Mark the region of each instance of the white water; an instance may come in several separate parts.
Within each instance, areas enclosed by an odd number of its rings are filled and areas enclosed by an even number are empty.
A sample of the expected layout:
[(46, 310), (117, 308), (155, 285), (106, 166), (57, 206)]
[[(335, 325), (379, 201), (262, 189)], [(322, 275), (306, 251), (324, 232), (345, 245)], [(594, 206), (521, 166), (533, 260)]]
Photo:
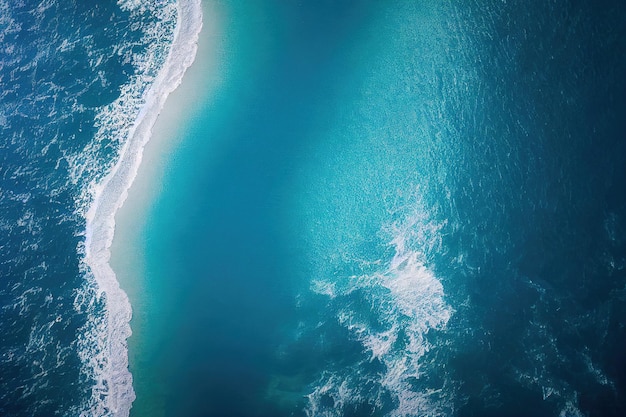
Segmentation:
[[(132, 376), (128, 368), (127, 338), (131, 335), (130, 322), (132, 311), (127, 295), (120, 287), (115, 275), (109, 264), (110, 250), (115, 228), (115, 214), (125, 201), (129, 189), (135, 178), (142, 159), (143, 150), (150, 138), (153, 126), (169, 94), (179, 86), (185, 72), (195, 59), (199, 34), (202, 26), (202, 16), (200, 0), (179, 0), (176, 5), (178, 18), (173, 41), (166, 62), (144, 97), (144, 104), (128, 132), (117, 163), (105, 177), (90, 190), (93, 199), (86, 216), (85, 262), (95, 279), (99, 299), (105, 302), (105, 317), (94, 326), (97, 349), (83, 349), (83, 360), (92, 368), (97, 384), (92, 391), (92, 405), (90, 410), (84, 411), (83, 415), (103, 415), (128, 416), (135, 396), (132, 384)], [(128, 2), (120, 5), (130, 8), (143, 6)], [(117, 113), (127, 109), (120, 105)], [(109, 113), (107, 117), (116, 117)]]
[[(349, 278), (345, 285), (337, 285), (331, 281), (314, 281), (311, 288), (314, 292), (333, 298), (361, 290), (381, 328), (374, 328), (368, 320), (363, 318), (361, 308), (348, 304), (338, 312), (337, 320), (362, 346), (369, 356), (368, 362), (378, 361), (385, 368), (374, 376), (360, 373), (367, 363), (357, 363), (351, 370), (326, 371), (317, 382), (315, 387), (309, 395), (306, 413), (309, 417), (342, 415), (352, 405), (367, 401), (379, 409), (384, 408), (384, 393), (390, 394), (394, 401), (393, 409), (386, 412), (388, 417), (404, 417), (417, 415), (432, 416), (449, 415), (453, 407), (454, 389), (448, 386), (446, 390), (424, 386), (417, 390), (412, 385), (412, 381), (419, 381), (427, 368), (430, 373), (434, 364), (425, 362), (425, 355), (437, 346), (428, 341), (427, 336), (432, 331), (445, 331), (454, 310), (447, 304), (443, 286), (424, 261), (425, 256), (419, 249), (434, 246), (441, 226), (428, 221), (426, 216), (419, 210), (402, 221), (389, 227), (392, 238), (389, 244), (394, 250), (393, 258), (386, 261), (381, 260), (374, 263), (381, 266), (376, 272)], [(332, 398), (334, 406), (330, 408), (321, 406), (323, 396)], [(367, 386), (376, 388), (365, 391)], [(436, 369), (442, 375), (444, 370)]]

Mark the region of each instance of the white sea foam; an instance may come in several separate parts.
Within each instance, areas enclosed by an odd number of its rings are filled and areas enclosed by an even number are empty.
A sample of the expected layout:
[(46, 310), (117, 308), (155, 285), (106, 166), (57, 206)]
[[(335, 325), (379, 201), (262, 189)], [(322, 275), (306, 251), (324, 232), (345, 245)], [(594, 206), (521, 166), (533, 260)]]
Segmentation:
[(559, 417), (581, 417), (585, 416), (578, 408), (576, 405), (577, 401), (577, 395), (575, 401), (568, 401), (562, 409), (559, 414)]
[[(143, 150), (151, 135), (151, 130), (169, 94), (178, 87), (186, 70), (194, 61), (202, 19), (200, 0), (179, 0), (175, 5), (178, 18), (170, 50), (160, 71), (143, 97), (137, 98), (132, 84), (127, 85), (119, 98), (100, 117), (112, 119), (117, 124), (116, 128), (127, 132), (116, 163), (105, 177), (92, 184), (88, 199), (91, 203), (85, 215), (87, 223), (84, 249), (85, 272), (87, 277), (94, 277), (96, 298), (80, 292), (76, 295), (75, 308), (81, 311), (92, 311), (98, 307), (94, 304), (103, 303), (104, 316), (100, 318), (94, 317), (89, 329), (79, 342), (82, 358), (92, 372), (97, 383), (93, 390), (90, 408), (81, 412), (82, 416), (128, 416), (135, 397), (132, 385), (132, 376), (128, 369), (127, 339), (130, 335), (131, 306), (125, 293), (120, 287), (115, 275), (109, 264), (110, 253), (109, 249), (113, 239), (115, 224), (114, 214), (123, 204), (141, 163)], [(135, 115), (141, 101), (145, 103), (130, 126), (123, 128), (129, 112)], [(131, 9), (144, 6), (138, 2), (121, 2), (120, 6)], [(151, 75), (145, 70), (141, 82), (150, 82)], [(145, 56), (143, 65), (150, 65), (151, 56)]]
[[(366, 401), (375, 408), (387, 410), (386, 415), (396, 417), (421, 415), (428, 416), (449, 415), (453, 407), (454, 388), (450, 387), (432, 387), (420, 381), (428, 365), (428, 372), (446, 373), (441, 369), (434, 369), (424, 362), (426, 353), (436, 347), (426, 338), (430, 331), (444, 331), (454, 310), (445, 302), (443, 286), (432, 271), (426, 266), (424, 253), (419, 248), (432, 247), (437, 244), (439, 226), (426, 222), (424, 216), (418, 213), (389, 228), (393, 236), (390, 244), (394, 249), (394, 256), (389, 262), (380, 262), (381, 268), (378, 272), (352, 277), (345, 286), (332, 285), (328, 282), (314, 282), (311, 289), (319, 294), (334, 298), (347, 295), (358, 290), (366, 299), (367, 303), (357, 303), (358, 309), (349, 303), (338, 312), (337, 319), (358, 340), (369, 355), (369, 363), (376, 361), (383, 365), (384, 371), (371, 375), (365, 375), (360, 371), (367, 366), (367, 362), (357, 363), (349, 373), (343, 370), (327, 371), (319, 380), (316, 388), (309, 394), (307, 416), (343, 415), (346, 406)], [(332, 398), (334, 407), (330, 408), (321, 406), (324, 398)], [(383, 400), (387, 394), (394, 400), (391, 409), (388, 400)], [(364, 386), (375, 386), (368, 392), (362, 392)], [(372, 311), (363, 315), (363, 304)], [(375, 317), (374, 323), (371, 318), (372, 313)]]

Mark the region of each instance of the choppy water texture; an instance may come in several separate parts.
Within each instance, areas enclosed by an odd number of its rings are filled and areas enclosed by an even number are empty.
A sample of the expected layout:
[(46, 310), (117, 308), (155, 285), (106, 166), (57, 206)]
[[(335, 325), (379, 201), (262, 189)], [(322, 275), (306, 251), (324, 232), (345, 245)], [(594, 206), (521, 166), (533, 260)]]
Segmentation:
[[(130, 322), (142, 339), (131, 342), (131, 369), (137, 396), (131, 416), (620, 416), (626, 414), (626, 196), (626, 6), (620, 1), (303, 1), (220, 1), (220, 85), (193, 114), (182, 145), (172, 157), (161, 195), (147, 214), (146, 230), (145, 320)], [(0, 415), (112, 415), (107, 365), (106, 297), (98, 298), (98, 286), (84, 262), (86, 215), (96, 185), (113, 166), (147, 90), (162, 67), (175, 32), (175, 2), (98, 2), (98, 5), (0, 1), (1, 153)]]
[(2, 281), (0, 285), (0, 413), (4, 416), (91, 416), (128, 415), (134, 396), (127, 364), (126, 340), (131, 309), (111, 274), (104, 276), (92, 267), (108, 257), (106, 230), (112, 220), (112, 212), (102, 214), (103, 201), (123, 197), (124, 187), (103, 193), (110, 172), (120, 171), (118, 161), (128, 170), (128, 155), (138, 131), (137, 122), (146, 118), (173, 40), (182, 32), (177, 24), (178, 11), (189, 2), (157, 1), (148, 2), (126, 1), (4, 1), (0, 2), (0, 122), (1, 134), (0, 195), (2, 237), (0, 259)]

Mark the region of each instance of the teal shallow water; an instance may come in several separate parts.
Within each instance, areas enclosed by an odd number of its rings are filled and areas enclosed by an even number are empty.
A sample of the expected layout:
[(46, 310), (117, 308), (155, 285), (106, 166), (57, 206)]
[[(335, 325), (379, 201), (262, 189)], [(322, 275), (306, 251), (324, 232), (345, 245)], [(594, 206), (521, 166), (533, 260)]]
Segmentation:
[[(163, 187), (166, 191), (157, 203), (146, 226), (147, 268), (153, 312), (159, 323), (149, 323), (151, 331), (157, 332), (150, 347), (153, 363), (143, 363), (155, 373), (134, 370), (135, 379), (140, 380), (148, 375), (162, 379), (146, 389), (147, 398), (165, 396), (165, 415), (280, 415), (272, 404), (263, 402), (274, 369), (282, 332), (295, 327), (294, 316), (298, 283), (295, 266), (301, 253), (290, 229), (288, 214), (295, 167), (307, 157), (303, 150), (315, 139), (314, 132), (326, 123), (342, 81), (341, 72), (349, 68), (342, 56), (342, 46), (350, 41), (351, 31), (366, 26), (367, 8), (332, 10), (269, 4), (254, 6), (241, 2), (224, 7), (225, 81), (187, 130), (185, 142), (173, 157), (173, 167)], [(144, 415), (151, 401), (143, 401), (138, 387), (138, 398), (132, 415)]]

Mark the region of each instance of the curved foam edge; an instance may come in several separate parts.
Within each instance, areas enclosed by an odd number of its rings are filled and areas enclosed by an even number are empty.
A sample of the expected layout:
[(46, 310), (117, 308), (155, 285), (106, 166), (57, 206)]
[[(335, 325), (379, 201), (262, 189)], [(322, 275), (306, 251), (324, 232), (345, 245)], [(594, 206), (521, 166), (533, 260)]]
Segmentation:
[(135, 396), (132, 384), (132, 376), (128, 368), (127, 338), (131, 335), (130, 322), (132, 315), (131, 305), (125, 292), (121, 289), (114, 272), (109, 264), (110, 250), (115, 228), (115, 214), (124, 203), (142, 160), (143, 150), (150, 138), (153, 127), (168, 95), (180, 85), (184, 74), (195, 58), (200, 31), (202, 27), (202, 12), (200, 0), (178, 0), (177, 5), (178, 20), (174, 33), (174, 38), (166, 62), (152, 85), (146, 93), (145, 102), (128, 134), (126, 142), (121, 150), (117, 163), (103, 180), (92, 189), (93, 201), (86, 214), (85, 262), (93, 274), (97, 286), (98, 296), (105, 304), (105, 312), (106, 340), (100, 342), (107, 344), (102, 347), (105, 354), (105, 369), (96, 369), (101, 378), (96, 389), (105, 391), (103, 409), (116, 416), (128, 416)]

